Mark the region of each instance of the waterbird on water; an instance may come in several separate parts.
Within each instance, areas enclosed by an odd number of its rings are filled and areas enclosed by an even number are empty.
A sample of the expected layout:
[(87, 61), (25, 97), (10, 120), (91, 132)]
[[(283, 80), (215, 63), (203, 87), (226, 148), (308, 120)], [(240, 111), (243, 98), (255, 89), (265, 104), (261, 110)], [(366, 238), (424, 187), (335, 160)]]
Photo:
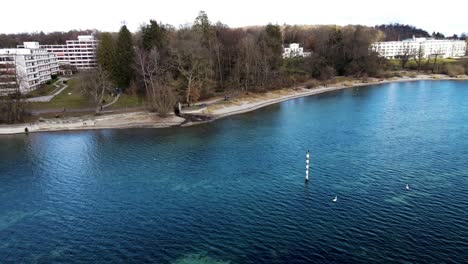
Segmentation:
[(331, 201), (336, 202), (337, 202), (337, 196), (335, 196), (335, 198)]
[(408, 184), (406, 184), (406, 190), (409, 190), (410, 188)]

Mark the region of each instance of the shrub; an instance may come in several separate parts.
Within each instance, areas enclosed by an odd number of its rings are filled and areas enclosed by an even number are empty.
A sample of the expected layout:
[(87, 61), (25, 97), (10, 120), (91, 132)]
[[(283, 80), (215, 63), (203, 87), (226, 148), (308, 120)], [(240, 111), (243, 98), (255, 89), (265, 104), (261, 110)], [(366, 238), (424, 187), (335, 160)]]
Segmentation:
[(325, 68), (321, 70), (319, 78), (321, 80), (328, 80), (336, 76), (336, 71), (333, 67), (329, 66), (326, 66)]
[(416, 78), (417, 76), (417, 74), (413, 72), (410, 72), (406, 75), (411, 78)]
[(190, 92), (189, 97), (190, 95), (190, 102), (198, 102), (198, 101), (200, 97), (200, 86), (202, 85), (195, 85), (191, 88)]
[(310, 89), (315, 88), (321, 85), (321, 83), (317, 80), (313, 79), (308, 81), (307, 81), (304, 86), (306, 89)]
[(174, 91), (171, 87), (165, 85), (161, 85), (157, 90), (156, 88), (154, 94), (149, 95), (147, 103), (150, 111), (156, 112), (161, 116), (165, 117), (166, 116), (173, 111), (174, 106), (177, 101)]
[(460, 65), (450, 64), (446, 66), (447, 72), (448, 75), (452, 77), (456, 77), (460, 75), (464, 75), (465, 73), (465, 68), (462, 66)]
[(466, 73), (468, 76), (468, 59), (464, 59), (460, 61), (460, 65), (464, 67), (465, 71), (465, 75)]
[(205, 85), (206, 86), (202, 86), (200, 90), (200, 95), (199, 99), (202, 100), (208, 99), (214, 96), (214, 89), (212, 87)]

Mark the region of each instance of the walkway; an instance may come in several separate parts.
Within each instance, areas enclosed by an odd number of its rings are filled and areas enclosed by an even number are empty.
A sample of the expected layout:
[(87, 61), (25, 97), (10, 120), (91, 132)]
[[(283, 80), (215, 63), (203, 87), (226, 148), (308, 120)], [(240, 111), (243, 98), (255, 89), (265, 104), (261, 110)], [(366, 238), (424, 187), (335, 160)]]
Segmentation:
[(103, 106), (104, 109), (116, 103), (118, 100), (121, 94), (122, 93), (118, 93), (117, 95), (111, 103), (110, 101), (110, 103)]
[(71, 78), (67, 78), (61, 77), (53, 84), (57, 89), (54, 90), (52, 94), (46, 96), (42, 96), (25, 99), (26, 102), (50, 102), (54, 97), (58, 95), (62, 92), (67, 88), (68, 88), (68, 85), (64, 83), (64, 81), (68, 81)]

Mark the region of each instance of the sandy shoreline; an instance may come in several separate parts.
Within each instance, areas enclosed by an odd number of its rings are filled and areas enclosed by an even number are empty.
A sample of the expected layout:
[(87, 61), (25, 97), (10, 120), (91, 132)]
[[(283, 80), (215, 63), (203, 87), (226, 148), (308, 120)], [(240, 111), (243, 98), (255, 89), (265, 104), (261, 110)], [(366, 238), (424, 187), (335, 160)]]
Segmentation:
[[(51, 119), (44, 119), (33, 123), (12, 125), (0, 125), (0, 135), (25, 133), (25, 128), (28, 128), (28, 132), (66, 131), (101, 129), (147, 128), (164, 128), (176, 126), (189, 126), (207, 122), (208, 121), (192, 123), (184, 123), (185, 119), (173, 115), (165, 118), (158, 117), (156, 114), (142, 111), (138, 112), (124, 113), (96, 116), (89, 116)], [(468, 77), (458, 78), (454, 78), (442, 75), (420, 75), (415, 78), (403, 77), (380, 80), (373, 80), (368, 82), (354, 81), (327, 87), (320, 87), (309, 89), (302, 87), (283, 89), (262, 94), (257, 94), (249, 98), (238, 99), (226, 102), (222, 102), (211, 105), (199, 113), (213, 118), (209, 122), (228, 116), (249, 112), (270, 105), (293, 99), (339, 90), (356, 87), (397, 82), (402, 82), (428, 80), (468, 80)]]
[(29, 133), (38, 132), (63, 131), (91, 130), (100, 129), (114, 129), (137, 128), (162, 128), (180, 125), (186, 120), (184, 119), (173, 115), (166, 118), (162, 118), (153, 113), (145, 112), (133, 112), (129, 113), (125, 113), (96, 116), (91, 115), (80, 117), (59, 118), (55, 119), (45, 119), (32, 123), (12, 125), (0, 125), (0, 135), (15, 134), (25, 133), (25, 128), (27, 128)]
[(435, 81), (452, 80), (467, 81), (468, 77), (458, 78), (436, 75), (421, 75), (414, 78), (397, 78), (381, 80), (377, 80), (365, 83), (361, 82), (357, 82), (352, 84), (342, 85), (343, 86), (338, 85), (327, 87), (319, 87), (311, 89), (307, 89), (303, 87), (300, 87), (296, 89), (290, 89), (291, 93), (287, 95), (276, 98), (266, 99), (255, 102), (249, 102), (238, 105), (235, 105), (213, 110), (208, 109), (204, 114), (211, 114), (216, 119), (218, 119), (229, 116), (253, 111), (263, 107), (285, 101), (299, 98), (323, 93), (345, 89), (356, 87), (368, 86), (373, 85), (390, 83), (401, 82), (421, 81), (428, 80)]

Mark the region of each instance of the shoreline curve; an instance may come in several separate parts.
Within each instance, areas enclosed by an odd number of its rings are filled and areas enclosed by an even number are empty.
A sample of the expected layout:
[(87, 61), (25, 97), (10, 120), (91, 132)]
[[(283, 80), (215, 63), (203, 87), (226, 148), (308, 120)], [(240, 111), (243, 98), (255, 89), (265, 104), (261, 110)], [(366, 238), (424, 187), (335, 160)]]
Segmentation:
[[(264, 107), (290, 100), (329, 92), (352, 88), (392, 83), (404, 82), (427, 81), (468, 81), (468, 77), (459, 78), (449, 77), (434, 78), (428, 74), (414, 78), (409, 78), (387, 79), (341, 86), (319, 87), (311, 89), (307, 89), (303, 86), (298, 86), (294, 88), (289, 88), (293, 93), (276, 98), (263, 100), (258, 102), (248, 103), (235, 106), (225, 107), (215, 110), (206, 116), (211, 117), (211, 120), (198, 122), (188, 122), (187, 124), (183, 118), (172, 116), (165, 118), (158, 117), (154, 114), (147, 112), (135, 112), (115, 114), (95, 117), (91, 116), (64, 118), (60, 120), (48, 120), (48, 122), (43, 122), (27, 123), (11, 125), (0, 125), (0, 135), (26, 134), (25, 128), (29, 128), (27, 133), (44, 132), (75, 131), (91, 130), (114, 129), (145, 128), (159, 128), (184, 127), (208, 123), (230, 116), (251, 112)], [(297, 92), (298, 88), (301, 91)]]

